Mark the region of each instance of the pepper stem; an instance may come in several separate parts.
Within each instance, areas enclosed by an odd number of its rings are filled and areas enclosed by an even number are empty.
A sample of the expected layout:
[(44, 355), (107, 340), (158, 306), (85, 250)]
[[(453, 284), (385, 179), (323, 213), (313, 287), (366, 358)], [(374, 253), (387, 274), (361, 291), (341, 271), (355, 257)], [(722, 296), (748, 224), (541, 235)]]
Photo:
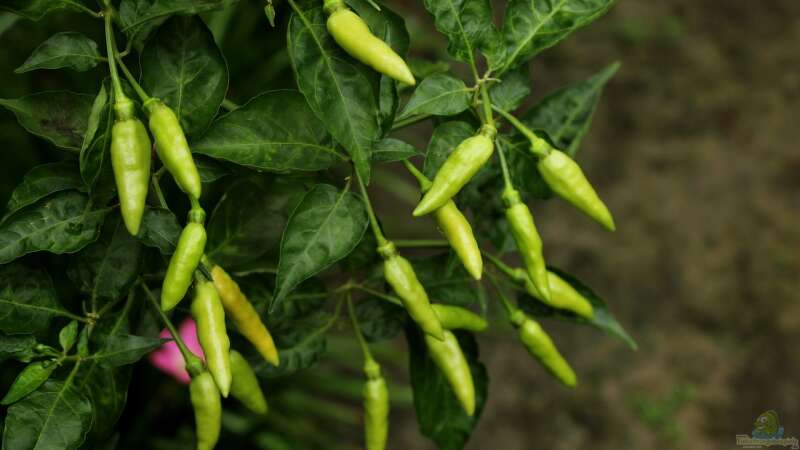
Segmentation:
[(531, 152), (540, 157), (544, 157), (548, 155), (550, 151), (549, 144), (538, 136), (518, 119), (508, 112), (494, 105), (490, 106), (513, 125), (520, 133), (528, 139), (531, 144)]
[(361, 331), (355, 311), (353, 304), (351, 292), (349, 290), (346, 295), (347, 299), (348, 312), (353, 326), (354, 333), (364, 355), (365, 363), (368, 363), (374, 360), (367, 343)]
[(115, 96), (117, 102), (121, 102), (127, 99), (122, 88), (116, 64), (116, 56), (118, 52), (114, 41), (113, 26), (113, 19), (114, 11), (109, 5), (104, 12), (105, 36), (107, 51), (107, 60)]
[(504, 150), (500, 143), (500, 139), (497, 139), (495, 143), (499, 157), (504, 181), (505, 189), (507, 191), (514, 189), (512, 180), (511, 179), (510, 173), (506, 159)]
[(151, 98), (138, 82), (124, 63), (121, 58), (120, 59), (117, 54), (117, 60), (120, 68), (128, 81), (132, 86), (137, 93), (137, 94), (144, 103), (152, 99)]
[(404, 159), (403, 163), (407, 169), (416, 179), (420, 185), (421, 191), (424, 193), (430, 189), (432, 182), (407, 159)]
[(198, 375), (204, 370), (202, 361), (189, 350), (176, 329), (159, 305), (157, 300), (144, 281), (140, 277), (139, 284), (164, 323), (178, 347), (185, 362), (186, 367), (190, 375), (194, 377)]
[(369, 217), (371, 227), (379, 247), (386, 244), (387, 240), (381, 230), (372, 206), (365, 186), (357, 170), (354, 170), (356, 177), (362, 196), (362, 201), (363, 201)]

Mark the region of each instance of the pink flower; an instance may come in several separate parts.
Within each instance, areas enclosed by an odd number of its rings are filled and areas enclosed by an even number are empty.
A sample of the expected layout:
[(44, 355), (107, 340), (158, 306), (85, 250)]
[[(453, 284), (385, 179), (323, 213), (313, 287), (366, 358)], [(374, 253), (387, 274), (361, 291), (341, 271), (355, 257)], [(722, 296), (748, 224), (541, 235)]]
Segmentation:
[[(185, 362), (176, 343), (172, 339), (168, 330), (164, 329), (160, 334), (161, 338), (171, 339), (149, 355), (149, 360), (156, 368), (173, 377), (178, 381), (184, 384), (189, 384), (191, 379), (185, 368)], [(187, 318), (180, 324), (178, 332), (181, 338), (192, 353), (204, 360), (204, 354), (200, 345), (197, 335), (196, 323), (192, 318)]]

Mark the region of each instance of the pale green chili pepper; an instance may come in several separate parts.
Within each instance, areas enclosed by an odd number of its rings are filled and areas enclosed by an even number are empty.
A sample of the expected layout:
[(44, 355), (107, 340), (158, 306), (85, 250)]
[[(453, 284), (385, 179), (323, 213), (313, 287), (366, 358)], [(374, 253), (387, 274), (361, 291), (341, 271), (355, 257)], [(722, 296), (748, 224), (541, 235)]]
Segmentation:
[(514, 270), (514, 280), (524, 285), (526, 292), (546, 304), (552, 307), (571, 311), (580, 316), (590, 320), (594, 317), (594, 311), (591, 303), (573, 287), (554, 272), (548, 270), (547, 277), (551, 295), (549, 299), (545, 299), (531, 281), (525, 270), (519, 268)]
[(521, 256), (525, 264), (528, 275), (542, 298), (549, 301), (550, 297), (550, 289), (548, 281), (546, 265), (543, 254), (543, 244), (528, 206), (521, 201), (519, 193), (513, 189), (507, 188), (502, 195), (506, 205), (506, 217)]
[(522, 311), (518, 310), (511, 315), (511, 321), (518, 330), (520, 340), (524, 345), (530, 354), (536, 358), (550, 373), (567, 387), (575, 387), (577, 383), (577, 379), (575, 373), (558, 351), (548, 335), (536, 321), (525, 315)]
[(473, 380), (469, 365), (460, 347), (457, 339), (451, 331), (444, 330), (444, 340), (437, 340), (425, 335), (425, 341), (431, 357), (447, 379), (455, 395), (467, 415), (472, 416), (475, 411), (475, 392)]

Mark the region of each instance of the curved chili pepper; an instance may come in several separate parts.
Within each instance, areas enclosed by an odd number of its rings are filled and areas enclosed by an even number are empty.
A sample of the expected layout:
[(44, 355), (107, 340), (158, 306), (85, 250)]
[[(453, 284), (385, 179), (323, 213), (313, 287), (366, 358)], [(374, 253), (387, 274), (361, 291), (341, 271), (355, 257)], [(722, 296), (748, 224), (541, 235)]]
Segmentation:
[(268, 406), (256, 375), (252, 368), (243, 355), (235, 350), (230, 350), (230, 359), (232, 378), (230, 393), (235, 398), (256, 414), (266, 414), (268, 410)]
[(460, 347), (457, 339), (451, 331), (444, 330), (444, 340), (436, 340), (425, 334), (425, 340), (432, 359), (443, 373), (448, 381), (456, 397), (467, 415), (472, 416), (475, 410), (475, 393), (473, 380), (469, 365)]
[(156, 150), (161, 161), (174, 178), (179, 187), (185, 192), (196, 199), (200, 198), (202, 188), (198, 170), (195, 164), (185, 135), (179, 120), (171, 108), (155, 97), (145, 101), (143, 106), (148, 113), (150, 130), (156, 142)]
[(197, 324), (198, 337), (203, 350), (208, 368), (216, 383), (222, 396), (227, 397), (230, 391), (232, 378), (230, 356), (230, 344), (225, 325), (225, 313), (214, 284), (209, 281), (198, 281), (195, 285), (195, 295), (191, 307), (191, 313)]
[(506, 217), (521, 256), (525, 264), (528, 275), (542, 298), (549, 302), (550, 292), (545, 261), (543, 254), (543, 244), (528, 206), (521, 201), (519, 193), (512, 189), (507, 189), (503, 194), (503, 198), (506, 204)]
[(194, 411), (196, 426), (197, 450), (213, 450), (219, 439), (221, 427), (221, 418), (222, 408), (221, 404), (220, 393), (215, 383), (213, 378), (209, 372), (204, 371), (192, 379), (190, 386), (190, 396)]

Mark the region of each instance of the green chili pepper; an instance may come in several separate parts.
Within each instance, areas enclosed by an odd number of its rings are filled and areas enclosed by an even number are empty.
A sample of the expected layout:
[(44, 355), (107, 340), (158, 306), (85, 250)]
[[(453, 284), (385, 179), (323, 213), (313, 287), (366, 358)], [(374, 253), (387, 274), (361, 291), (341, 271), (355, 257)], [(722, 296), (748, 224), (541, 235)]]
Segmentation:
[(212, 450), (215, 446), (219, 438), (221, 427), (221, 415), (222, 411), (220, 394), (212, 376), (207, 372), (204, 371), (192, 379), (190, 386), (190, 395), (195, 414), (197, 445), (197, 450)]
[(433, 360), (446, 377), (455, 395), (466, 413), (471, 416), (475, 413), (475, 391), (472, 376), (469, 365), (460, 347), (457, 339), (451, 331), (445, 330), (443, 340), (439, 341), (426, 335), (425, 340)]
[(460, 143), (443, 164), (437, 173), (430, 189), (425, 194), (412, 214), (417, 217), (431, 213), (444, 205), (459, 192), (464, 185), (475, 175), (490, 158), (494, 149), (493, 140), (496, 134), (496, 128), (491, 125), (484, 125), (477, 134)]
[(149, 183), (151, 160), (151, 142), (144, 126), (141, 121), (136, 118), (133, 102), (127, 98), (122, 98), (115, 103), (116, 121), (112, 129), (111, 150), (111, 161), (120, 202), (120, 210), (127, 229), (133, 236), (138, 234), (145, 206)]
[(522, 311), (518, 310), (511, 315), (511, 320), (514, 326), (518, 328), (519, 338), (530, 354), (536, 358), (549, 372), (563, 384), (568, 387), (575, 387), (577, 383), (576, 375), (572, 369), (557, 350), (549, 336), (536, 321), (527, 316)]
[(184, 298), (193, 279), (194, 273), (203, 255), (207, 236), (204, 226), (199, 223), (191, 222), (186, 225), (181, 234), (175, 251), (170, 260), (162, 286), (161, 297), (161, 306), (164, 311), (170, 311)]
[(186, 138), (179, 120), (173, 111), (159, 99), (152, 98), (144, 102), (144, 107), (148, 113), (150, 130), (156, 142), (156, 149), (159, 157), (164, 165), (174, 178), (179, 187), (185, 192), (198, 200), (201, 194), (201, 181)]
[(349, 55), (379, 72), (405, 84), (414, 85), (415, 81), (413, 75), (404, 60), (386, 43), (373, 35), (366, 23), (356, 14), (347, 8), (342, 0), (325, 0), (325, 11), (329, 16), (327, 20), (327, 28), (330, 34), (340, 47), (346, 51)]
[(280, 364), (278, 352), (274, 340), (255, 309), (241, 290), (236, 282), (219, 266), (214, 266), (211, 274), (225, 310), (233, 320), (238, 330), (255, 346), (257, 350), (267, 361), (276, 366)]
[(542, 298), (546, 301), (550, 301), (550, 292), (545, 261), (543, 255), (543, 245), (531, 213), (527, 205), (521, 202), (519, 193), (512, 189), (506, 189), (503, 195), (506, 206), (506, 217), (518, 248), (527, 270), (528, 275)]
[(590, 320), (594, 317), (593, 305), (573, 287), (554, 272), (548, 270), (548, 285), (550, 289), (550, 299), (544, 299), (531, 281), (526, 272), (522, 269), (516, 269), (514, 272), (514, 279), (518, 282), (524, 285), (526, 292), (532, 296), (553, 307), (571, 311), (580, 316)]
[(392, 287), (402, 301), (405, 308), (411, 317), (425, 333), (437, 339), (443, 339), (443, 329), (435, 312), (432, 308), (427, 294), (417, 277), (411, 264), (403, 257), (397, 253), (396, 248), (392, 242), (388, 241), (377, 249), (384, 260), (384, 275), (386, 280)]
[(381, 373), (380, 366), (372, 359), (368, 359), (365, 364), (364, 371), (367, 378), (363, 391), (365, 418), (365, 434), (366, 450), (381, 450), (385, 449), (388, 435), (389, 419), (389, 396), (386, 382)]
[(432, 304), (432, 307), (436, 313), (440, 321), (443, 328), (450, 330), (457, 329), (461, 329), (469, 331), (478, 332), (484, 331), (488, 326), (487, 321), (483, 318), (471, 311), (461, 307), (451, 305), (439, 304)]
[(195, 295), (191, 307), (191, 313), (197, 324), (197, 335), (205, 356), (208, 369), (215, 381), (222, 396), (227, 397), (230, 391), (232, 378), (230, 355), (230, 342), (226, 331), (224, 310), (213, 282), (204, 280), (195, 283)]
[(267, 403), (255, 373), (252, 368), (243, 355), (235, 350), (230, 350), (230, 359), (232, 378), (230, 392), (232, 396), (238, 400), (254, 413), (263, 415), (267, 413), (268, 409)]
[(538, 162), (538, 170), (549, 187), (557, 194), (588, 215), (609, 230), (614, 231), (615, 225), (611, 214), (585, 176), (579, 165), (564, 152), (553, 149)]
[[(433, 213), (439, 228), (448, 241), (450, 245), (459, 257), (468, 273), (477, 280), (481, 280), (483, 269), (483, 263), (480, 249), (475, 238), (470, 224), (452, 200), (451, 200)], [(432, 182), (412, 164), (407, 160), (403, 161), (410, 172), (417, 178), (423, 194), (429, 190)]]

